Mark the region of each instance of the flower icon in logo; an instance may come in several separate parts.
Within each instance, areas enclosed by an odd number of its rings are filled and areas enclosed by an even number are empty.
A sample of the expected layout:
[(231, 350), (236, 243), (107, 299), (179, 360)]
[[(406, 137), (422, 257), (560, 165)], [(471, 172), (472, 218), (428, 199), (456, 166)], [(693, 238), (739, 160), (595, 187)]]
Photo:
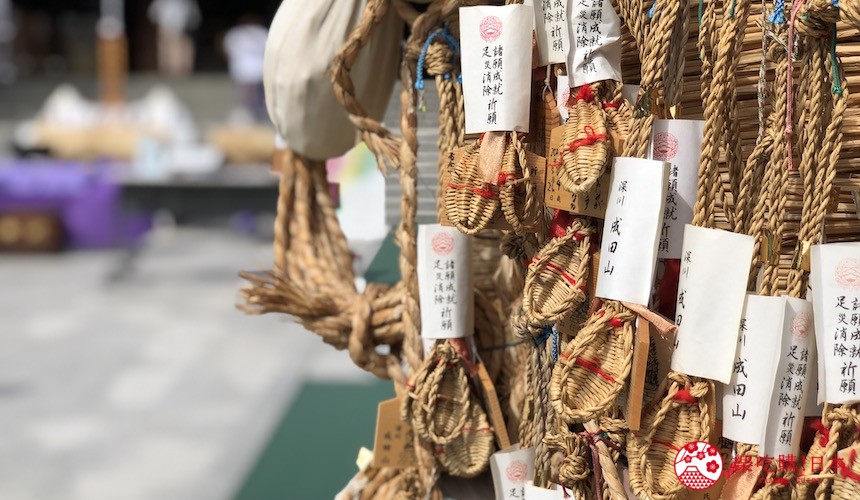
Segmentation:
[(681, 484), (692, 490), (704, 490), (714, 485), (720, 478), (723, 469), (722, 459), (718, 451), (712, 444), (701, 441), (692, 441), (677, 451), (674, 464), (674, 470)]
[(528, 467), (525, 462), (518, 460), (510, 463), (510, 464), (506, 469), (506, 475), (509, 481), (515, 484), (521, 484), (526, 481), (528, 474)]

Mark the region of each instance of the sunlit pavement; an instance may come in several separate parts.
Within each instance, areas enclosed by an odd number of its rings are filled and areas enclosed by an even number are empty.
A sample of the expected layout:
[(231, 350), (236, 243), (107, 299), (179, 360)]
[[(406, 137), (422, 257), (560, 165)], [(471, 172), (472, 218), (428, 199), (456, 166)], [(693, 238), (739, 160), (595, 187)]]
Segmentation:
[[(220, 230), (166, 228), (158, 230), (148, 238), (131, 271), (114, 283), (110, 279), (122, 257), (122, 251), (73, 252), (55, 256), (0, 256), (0, 429), (0, 498), (19, 500), (183, 500), (231, 498), (244, 481), (302, 384), (309, 380), (364, 385), (373, 383), (373, 378), (353, 367), (345, 353), (338, 353), (299, 326), (279, 316), (249, 317), (235, 309), (239, 269), (265, 269), (271, 261), (271, 244)], [(329, 453), (353, 456), (356, 450), (329, 449)]]

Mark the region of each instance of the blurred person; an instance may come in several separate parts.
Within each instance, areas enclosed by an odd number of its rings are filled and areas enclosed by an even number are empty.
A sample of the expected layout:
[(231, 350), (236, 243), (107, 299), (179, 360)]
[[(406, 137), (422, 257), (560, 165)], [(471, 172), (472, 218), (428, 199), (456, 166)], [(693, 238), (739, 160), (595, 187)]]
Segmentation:
[(158, 33), (157, 47), (159, 71), (172, 76), (186, 76), (192, 72), (195, 58), (195, 45), (188, 33), (199, 27), (201, 20), (201, 14), (196, 0), (154, 0), (149, 9), (149, 18), (156, 24)]
[(12, 18), (12, 11), (11, 0), (0, 0), (0, 84), (8, 84), (15, 80), (16, 70), (12, 57), (12, 45), (14, 41), (16, 33), (15, 25)]
[(265, 120), (267, 115), (263, 86), (263, 61), (268, 31), (263, 25), (262, 21), (257, 15), (247, 14), (240, 18), (238, 24), (226, 32), (223, 42), (224, 50), (227, 56), (229, 71), (232, 79), (238, 87), (243, 104), (256, 120)]

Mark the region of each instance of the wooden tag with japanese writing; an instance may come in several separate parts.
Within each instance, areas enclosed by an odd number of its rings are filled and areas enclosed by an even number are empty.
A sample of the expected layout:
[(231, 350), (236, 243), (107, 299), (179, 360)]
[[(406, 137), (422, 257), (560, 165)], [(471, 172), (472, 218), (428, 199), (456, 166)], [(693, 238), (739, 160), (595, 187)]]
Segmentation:
[[(531, 152), (526, 152), (527, 164), (531, 180), (534, 184), (534, 194), (539, 200), (543, 195), (545, 189), (546, 159)], [(438, 215), (440, 224), (444, 226), (453, 226), (448, 219), (444, 205), (445, 195), (450, 186), (450, 171), (454, 169), (461, 160), (467, 147), (462, 147), (449, 152), (447, 167), (441, 173), (441, 177), (443, 207)], [(486, 228), (488, 229), (509, 230), (512, 229), (500, 210)], [(524, 222), (524, 226), (527, 231), (532, 231), (537, 229), (542, 210), (536, 210), (530, 219)]]
[(402, 421), (400, 417), (400, 410), (402, 401), (399, 397), (379, 403), (378, 414), (374, 447), (373, 465), (375, 468), (388, 467), (401, 469), (416, 466), (416, 460), (414, 446), (413, 430), (409, 424)]
[(482, 362), (477, 364), (477, 370), (484, 401), (489, 414), (489, 418), (498, 442), (499, 449), (504, 450), (510, 448), (511, 444), (506, 425), (500, 406), (494, 384), (485, 366)]
[(627, 409), (625, 413), (630, 431), (639, 431), (642, 413), (644, 389), (648, 356), (650, 344), (651, 327), (650, 322), (639, 316), (634, 339), (632, 366), (627, 401)]
[(560, 150), (563, 140), (564, 126), (553, 129), (550, 139), (550, 156), (546, 173), (546, 185), (544, 201), (546, 206), (570, 212), (575, 214), (589, 216), (603, 219), (605, 217), (606, 203), (609, 195), (610, 181), (611, 177), (608, 171), (601, 176), (587, 193), (575, 195), (562, 187), (559, 181), (559, 174), (562, 168), (560, 161)]

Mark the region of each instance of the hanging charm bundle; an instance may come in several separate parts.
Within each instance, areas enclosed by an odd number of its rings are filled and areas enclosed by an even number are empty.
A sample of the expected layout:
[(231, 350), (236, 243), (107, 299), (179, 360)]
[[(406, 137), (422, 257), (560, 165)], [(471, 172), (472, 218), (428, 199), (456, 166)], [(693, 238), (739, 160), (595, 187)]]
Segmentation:
[[(860, 130), (849, 109), (859, 103), (847, 87), (857, 81), (857, 1), (816, 0), (756, 3), (749, 0), (596, 0), (534, 3), (432, 0), (419, 7), (407, 0), (359, 0), (310, 6), (285, 0), (274, 22), (266, 58), (266, 100), (278, 133), (290, 148), (279, 153), (276, 166), (280, 177), (273, 271), (241, 274), (248, 281), (240, 307), (250, 313), (287, 313), (370, 373), (394, 381), (400, 422), (410, 430), (409, 460), (401, 464), (371, 459), (337, 498), (442, 498), (448, 476), (489, 487), (485, 471), (492, 468), (497, 499), (577, 497), (680, 499), (710, 476), (678, 467), (677, 458), (700, 452), (698, 441), (709, 442), (708, 457), (723, 451), (723, 465), (785, 451), (808, 457), (796, 470), (754, 468), (728, 477), (707, 494), (729, 498), (853, 498), (860, 494), (860, 422), (855, 399), (833, 382), (858, 383), (842, 373), (831, 324), (840, 318), (821, 297), (832, 297), (834, 267), (821, 256), (845, 255), (847, 274), (860, 250), (832, 244), (860, 241), (854, 173)], [(397, 176), (402, 191), (401, 218), (395, 232), (401, 278), (396, 284), (355, 287), (350, 251), (328, 191), (324, 159), (344, 153), (358, 136), (376, 156), (381, 171)], [(428, 75), (439, 93), (437, 225), (418, 225), (418, 115), (427, 111)], [(691, 119), (703, 119), (695, 196), (681, 191), (677, 157), (697, 135), (677, 133)], [(744, 324), (758, 325), (768, 303), (777, 326), (759, 328), (758, 349), (776, 353), (748, 365), (774, 384), (744, 378)], [(400, 59), (400, 137), (379, 122)], [(817, 413), (816, 403), (825, 403), (811, 444), (800, 439), (805, 417)], [(798, 407), (784, 407), (780, 386), (788, 369)], [(741, 387), (765, 401), (765, 407), (743, 414)], [(624, 98), (622, 81), (640, 83), (633, 103)], [(554, 85), (566, 77), (567, 96), (557, 106)], [(811, 360), (802, 365), (785, 359), (803, 348)], [(653, 312), (674, 309), (676, 326)], [(716, 396), (724, 394), (723, 412), (717, 415)], [(403, 21), (411, 27), (401, 48)], [(534, 152), (554, 156), (549, 165)], [(820, 378), (815, 392), (809, 371)]]

